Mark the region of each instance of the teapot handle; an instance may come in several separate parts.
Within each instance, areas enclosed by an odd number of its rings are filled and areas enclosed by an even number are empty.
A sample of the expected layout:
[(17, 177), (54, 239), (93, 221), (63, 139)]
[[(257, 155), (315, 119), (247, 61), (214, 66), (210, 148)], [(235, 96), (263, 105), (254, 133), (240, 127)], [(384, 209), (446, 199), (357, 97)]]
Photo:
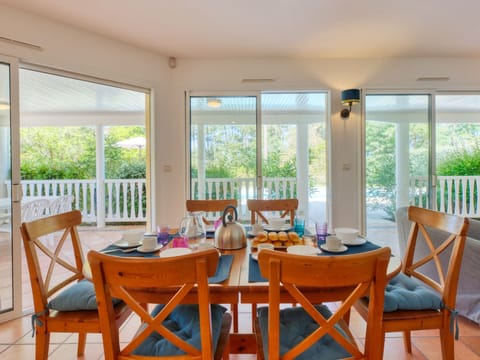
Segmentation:
[(232, 205), (228, 205), (224, 210), (222, 217), (222, 223), (225, 228), (227, 225), (225, 219), (226, 214), (227, 214), (229, 209), (233, 209), (234, 211), (235, 216), (234, 220), (237, 221), (238, 217), (238, 213), (236, 207)]

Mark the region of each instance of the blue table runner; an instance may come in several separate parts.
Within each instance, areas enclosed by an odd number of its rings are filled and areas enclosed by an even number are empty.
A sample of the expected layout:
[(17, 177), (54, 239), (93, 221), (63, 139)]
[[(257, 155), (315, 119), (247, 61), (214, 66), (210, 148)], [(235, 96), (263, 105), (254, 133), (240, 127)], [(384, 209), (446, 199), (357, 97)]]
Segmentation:
[[(229, 276), (233, 261), (233, 255), (222, 255), (219, 259), (217, 266), (216, 272), (213, 277), (209, 277), (209, 283), (211, 284), (220, 283), (226, 280)], [(100, 252), (110, 250), (119, 250), (117, 251), (113, 251), (108, 253), (108, 255), (111, 255), (123, 257), (141, 257), (148, 258), (146, 257), (158, 258), (159, 256), (153, 253), (143, 253), (136, 251), (131, 252), (127, 253), (122, 252), (117, 246), (113, 244), (101, 250)]]
[[(333, 253), (323, 252), (318, 255), (320, 256), (330, 256), (349, 255), (361, 253), (371, 251), (381, 247), (368, 241), (364, 244), (355, 246), (347, 246), (348, 250), (342, 253)], [(257, 261), (252, 258), (251, 253), (249, 256), (249, 269), (248, 282), (266, 282), (269, 281), (261, 276), (260, 269)]]

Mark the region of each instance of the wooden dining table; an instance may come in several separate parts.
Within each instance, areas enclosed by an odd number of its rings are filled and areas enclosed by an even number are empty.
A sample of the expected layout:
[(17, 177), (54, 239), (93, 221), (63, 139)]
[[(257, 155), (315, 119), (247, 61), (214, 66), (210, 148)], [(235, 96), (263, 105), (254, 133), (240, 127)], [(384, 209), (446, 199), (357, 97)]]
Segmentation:
[[(212, 303), (221, 304), (268, 304), (268, 282), (264, 281), (256, 282), (250, 282), (249, 279), (250, 254), (257, 251), (251, 247), (250, 240), (247, 240), (247, 246), (241, 249), (229, 250), (218, 250), (223, 255), (232, 255), (233, 259), (229, 275), (227, 279), (220, 283), (216, 283), (210, 284), (210, 297)], [(230, 353), (234, 354), (251, 353), (256, 353), (256, 341), (253, 327), (251, 332), (239, 333), (231, 333), (230, 342)], [(326, 289), (318, 290), (318, 288), (304, 293), (315, 302), (327, 302), (331, 300), (333, 292)], [(401, 262), (398, 257), (392, 256), (387, 270), (389, 278), (400, 272)], [(158, 296), (159, 303), (171, 295), (171, 290), (163, 289), (152, 289)], [(286, 292), (283, 295), (282, 301), (286, 303), (290, 303), (295, 302)], [(207, 237), (207, 243), (213, 244), (213, 239)], [(189, 301), (195, 302), (195, 296), (193, 293), (192, 296)], [(312, 240), (305, 239), (307, 244)]]

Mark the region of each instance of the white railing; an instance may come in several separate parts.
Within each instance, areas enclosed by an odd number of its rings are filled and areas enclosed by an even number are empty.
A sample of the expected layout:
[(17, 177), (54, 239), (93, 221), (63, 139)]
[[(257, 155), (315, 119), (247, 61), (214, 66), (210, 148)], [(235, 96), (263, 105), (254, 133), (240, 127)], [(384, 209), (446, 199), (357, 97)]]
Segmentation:
[[(25, 180), (21, 181), (24, 197), (53, 197), (63, 195), (74, 195), (73, 208), (81, 210), (84, 222), (96, 222), (97, 224), (112, 223), (146, 222), (146, 204), (145, 179), (111, 179), (105, 181), (105, 197), (97, 202), (96, 196), (97, 190), (96, 180)], [(470, 217), (480, 217), (480, 175), (476, 176), (437, 176), (437, 210), (453, 214), (457, 214)], [(199, 192), (198, 179), (192, 179), (193, 199), (220, 199), (235, 198), (239, 200), (238, 214), (241, 219), (249, 219), (249, 214), (245, 201), (250, 198), (256, 198), (256, 183), (254, 178), (210, 178), (205, 181), (203, 196)], [(297, 190), (297, 179), (292, 177), (286, 178), (278, 177), (274, 178), (264, 178), (264, 190), (263, 197), (267, 199), (278, 199), (292, 197), (298, 197)], [(428, 182), (426, 177), (411, 177), (410, 182), (410, 204), (421, 207), (428, 208), (427, 199)], [(98, 219), (98, 208), (105, 208), (104, 219)], [(7, 188), (10, 192), (9, 182)]]
[[(73, 195), (74, 199), (73, 208), (82, 211), (83, 222), (95, 222), (102, 225), (106, 223), (146, 222), (146, 204), (145, 179), (113, 179), (105, 180), (105, 197), (97, 199), (97, 181), (93, 180), (21, 180), (23, 197), (54, 197), (64, 195)], [(256, 185), (255, 178), (210, 178), (205, 180), (203, 196), (199, 195), (199, 185), (197, 179), (192, 179), (193, 199), (226, 199), (234, 197), (239, 200), (238, 214), (241, 219), (249, 219), (249, 212), (246, 205), (246, 200), (250, 198), (256, 198)], [(279, 199), (291, 197), (297, 197), (297, 179), (292, 177), (286, 178), (264, 178), (264, 190), (263, 197), (270, 199)], [(98, 209), (105, 209), (104, 219), (97, 218), (101, 215)], [(7, 183), (7, 191), (10, 191), (9, 181)]]
[[(468, 217), (480, 217), (480, 175), (474, 176), (437, 176), (436, 192), (437, 198), (436, 204), (437, 210), (452, 214), (462, 215)], [(425, 208), (428, 207), (427, 201), (428, 181), (426, 177), (414, 177), (410, 179), (410, 202), (414, 205)]]
[[(24, 197), (44, 197), (46, 198), (64, 195), (73, 195), (74, 199), (72, 207), (82, 212), (82, 218), (84, 222), (95, 222), (102, 225), (106, 222), (116, 223), (133, 222), (142, 222), (146, 221), (146, 204), (145, 179), (110, 179), (105, 181), (105, 197), (97, 200), (97, 185), (96, 180), (22, 180), (21, 183)], [(97, 209), (105, 209), (103, 220), (99, 218)], [(9, 181), (7, 183), (7, 191), (10, 191)]]
[[(247, 199), (252, 199), (257, 197), (256, 181), (255, 178), (211, 178), (205, 179), (203, 189), (197, 178), (193, 178), (191, 183), (192, 189), (192, 199), (225, 199), (234, 198), (238, 200), (238, 214), (240, 219), (249, 219), (250, 215), (246, 205)], [(274, 178), (264, 178), (263, 187), (263, 198), (268, 199), (280, 199), (297, 197), (297, 179), (293, 177), (276, 177)]]

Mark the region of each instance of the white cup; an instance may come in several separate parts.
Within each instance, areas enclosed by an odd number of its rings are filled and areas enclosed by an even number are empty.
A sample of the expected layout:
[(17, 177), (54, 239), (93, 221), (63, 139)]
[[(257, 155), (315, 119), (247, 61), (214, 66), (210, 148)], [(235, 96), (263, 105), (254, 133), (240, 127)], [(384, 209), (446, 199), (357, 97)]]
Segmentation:
[(286, 223), (285, 219), (281, 218), (272, 218), (268, 219), (268, 221), (269, 225), (273, 228), (279, 228), (286, 224)]
[(143, 239), (142, 246), (144, 250), (148, 251), (153, 250), (156, 248), (157, 244), (157, 237), (155, 236), (145, 236)]
[(342, 243), (341, 239), (335, 236), (327, 236), (326, 239), (326, 245), (327, 249), (332, 250), (337, 250), (341, 248)]
[(263, 231), (263, 226), (260, 224), (253, 224), (252, 227), (252, 234), (256, 235), (257, 234)]

